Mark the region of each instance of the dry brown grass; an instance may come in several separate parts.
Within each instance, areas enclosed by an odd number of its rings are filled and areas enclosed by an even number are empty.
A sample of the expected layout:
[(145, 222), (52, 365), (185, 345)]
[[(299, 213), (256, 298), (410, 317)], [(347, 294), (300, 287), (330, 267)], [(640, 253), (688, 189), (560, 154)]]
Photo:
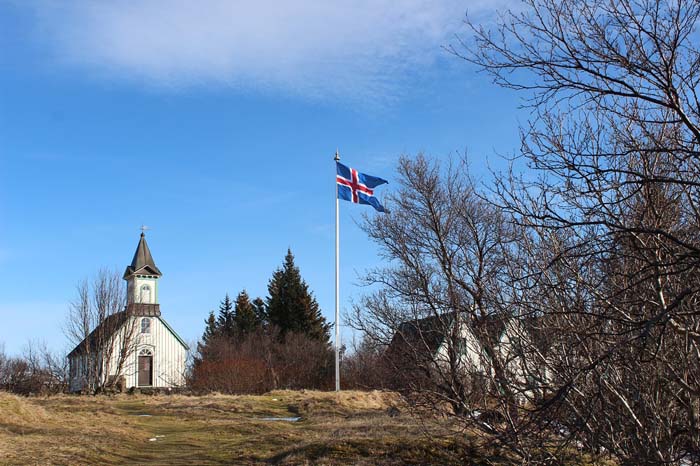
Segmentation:
[(121, 419), (119, 415), (102, 409), (94, 409), (94, 405), (66, 397), (53, 398), (49, 404), (49, 399), (27, 399), (8, 394), (0, 393), (0, 464), (68, 464), (78, 462), (89, 462), (96, 450), (107, 451), (111, 448), (115, 448), (120, 440), (134, 440), (138, 434), (128, 427), (128, 423)]
[[(396, 394), (383, 392), (352, 392), (275, 391), (261, 396), (208, 395), (199, 397), (179, 396), (133, 396), (99, 397), (62, 396), (43, 398), (22, 398), (0, 392), (0, 464), (347, 464), (481, 464), (467, 437), (445, 424), (425, 426), (406, 412)], [(300, 422), (269, 422), (262, 417), (293, 417), (301, 417)], [(400, 414), (391, 418), (386, 412), (391, 405), (399, 408)]]

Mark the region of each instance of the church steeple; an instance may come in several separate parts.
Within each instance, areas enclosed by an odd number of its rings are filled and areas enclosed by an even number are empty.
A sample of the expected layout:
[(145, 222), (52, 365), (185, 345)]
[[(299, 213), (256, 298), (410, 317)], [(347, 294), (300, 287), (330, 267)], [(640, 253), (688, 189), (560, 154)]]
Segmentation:
[(125, 273), (123, 278), (128, 280), (128, 277), (133, 274), (140, 274), (151, 275), (161, 277), (162, 274), (155, 264), (149, 248), (145, 238), (145, 235), (142, 231), (138, 245), (132, 260), (131, 265), (127, 266)]
[(156, 312), (159, 316), (158, 301), (158, 280), (162, 275), (154, 261), (144, 235), (142, 231), (138, 245), (130, 265), (126, 267), (123, 278), (127, 281), (127, 302), (132, 308), (137, 309), (132, 305), (137, 305), (140, 314), (145, 310)]

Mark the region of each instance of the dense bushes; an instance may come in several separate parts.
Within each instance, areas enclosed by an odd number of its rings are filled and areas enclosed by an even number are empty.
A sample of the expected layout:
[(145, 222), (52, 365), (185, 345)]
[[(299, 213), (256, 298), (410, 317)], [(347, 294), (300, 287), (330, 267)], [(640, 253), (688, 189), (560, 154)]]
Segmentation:
[(353, 352), (342, 358), (341, 369), (341, 385), (343, 389), (354, 390), (395, 389), (397, 384), (395, 383), (396, 373), (392, 370), (392, 366), (386, 358), (384, 346), (372, 345), (368, 340), (365, 339), (355, 348)]
[(333, 352), (328, 344), (300, 333), (288, 333), (282, 337), (277, 327), (260, 328), (233, 340), (225, 337), (216, 337), (210, 341), (199, 356), (193, 370), (190, 385), (194, 391), (216, 391), (224, 393), (262, 393), (276, 389), (329, 389), (333, 382)]
[(21, 356), (8, 357), (0, 346), (0, 390), (25, 395), (43, 393), (59, 393), (65, 391), (67, 384), (67, 369), (64, 359), (51, 353), (44, 345), (29, 344)]
[(329, 326), (322, 316), (318, 305), (294, 262), (293, 254), (289, 250), (282, 266), (273, 273), (268, 285), (268, 297), (264, 302), (260, 297), (252, 301), (244, 289), (240, 292), (233, 303), (227, 294), (221, 303), (217, 315), (211, 312), (205, 322), (206, 328), (198, 345), (190, 381), (190, 387), (196, 391), (217, 391), (225, 393), (261, 393), (278, 388), (297, 389), (329, 389), (333, 382), (333, 354), (330, 344)]

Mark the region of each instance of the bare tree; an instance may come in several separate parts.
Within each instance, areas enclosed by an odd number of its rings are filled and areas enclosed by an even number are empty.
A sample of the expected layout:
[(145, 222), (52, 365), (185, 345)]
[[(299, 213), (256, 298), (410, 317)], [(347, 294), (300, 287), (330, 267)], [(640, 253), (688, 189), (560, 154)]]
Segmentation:
[(519, 252), (520, 230), (478, 192), (464, 162), (452, 163), (445, 167), (422, 156), (413, 159), (402, 157), (399, 166), (399, 190), (386, 199), (392, 214), (366, 218), (366, 231), (378, 245), (387, 265), (367, 273), (366, 284), (378, 290), (366, 296), (355, 308), (350, 323), (365, 335), (366, 344), (386, 348), (385, 361), (394, 371), (389, 384), (404, 393), (414, 404), (431, 409), (441, 416), (447, 411), (463, 421), (467, 427), (479, 429), (489, 444), (499, 443), (522, 461), (532, 459), (533, 452), (551, 457), (544, 444), (548, 430), (532, 428), (534, 411), (525, 406), (526, 401), (533, 403), (542, 396), (543, 364), (529, 364), (535, 357), (525, 357), (524, 348), (537, 348), (517, 305), (518, 289), (512, 279)]
[(533, 118), (522, 132), (522, 158), (535, 175), (510, 175), (497, 180), (496, 192), (499, 205), (530, 233), (521, 242), (526, 260), (520, 267), (520, 309), (536, 314), (540, 334), (547, 334), (548, 398), (540, 407), (541, 418), (560, 426), (561, 442), (575, 442), (591, 451), (607, 451), (625, 464), (668, 464), (685, 460), (700, 461), (700, 313), (697, 302), (700, 297), (700, 156), (700, 102), (696, 93), (700, 82), (700, 55), (696, 27), (700, 14), (700, 3), (677, 0), (526, 0), (523, 13), (505, 13), (495, 29), (473, 26), (474, 40), (452, 50), (491, 74), (499, 85), (529, 93)]
[[(414, 160), (402, 158), (399, 170), (401, 188), (387, 200), (393, 214), (367, 218), (367, 232), (379, 245), (387, 266), (367, 273), (367, 283), (377, 288), (356, 306), (352, 321), (374, 347), (386, 347), (385, 361), (393, 367), (393, 384), (415, 403), (444, 415), (446, 409), (469, 427), (481, 430), (485, 443), (505, 446), (518, 463), (561, 464), (578, 448), (590, 455), (611, 455), (626, 463), (659, 463), (661, 456), (673, 461), (695, 455), (695, 413), (698, 400), (691, 394), (697, 385), (682, 386), (684, 381), (694, 381), (698, 373), (698, 359), (689, 349), (694, 341), (658, 322), (660, 279), (666, 293), (686, 290), (698, 280), (691, 268), (677, 273), (677, 262), (653, 263), (674, 249), (656, 236), (608, 234), (596, 229), (549, 228), (510, 206), (503, 211), (477, 192), (464, 165), (454, 164), (445, 169), (421, 156)], [(628, 221), (636, 217), (666, 225), (678, 220), (677, 199), (664, 192), (644, 188), (617, 213)], [(516, 205), (536, 209), (542, 206), (528, 188), (517, 191), (499, 191), (501, 202), (507, 195)], [(682, 312), (685, 317), (696, 311), (693, 299)]]
[(61, 353), (53, 351), (49, 348), (45, 341), (29, 341), (24, 350), (23, 358), (27, 363), (34, 382), (31, 384), (36, 388), (34, 393), (62, 393), (67, 389), (68, 381), (68, 364), (65, 356)]
[(121, 278), (117, 272), (102, 269), (90, 283), (86, 279), (77, 285), (77, 297), (70, 305), (66, 323), (65, 332), (70, 342), (76, 347), (69, 356), (71, 362), (70, 373), (71, 379), (84, 390), (92, 393), (115, 386), (128, 368), (124, 364), (135, 350), (136, 320), (129, 318), (126, 309), (126, 291)]
[(67, 384), (67, 365), (64, 357), (50, 350), (45, 342), (30, 341), (25, 347), (21, 355), (14, 357), (7, 357), (0, 345), (0, 389), (24, 395), (35, 394), (53, 394), (65, 391)]

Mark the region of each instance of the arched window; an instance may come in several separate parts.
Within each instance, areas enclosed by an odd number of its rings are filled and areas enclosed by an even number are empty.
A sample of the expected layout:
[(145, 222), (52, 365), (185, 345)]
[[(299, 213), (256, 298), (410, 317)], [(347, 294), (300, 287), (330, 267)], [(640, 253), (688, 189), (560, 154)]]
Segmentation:
[(150, 349), (143, 349), (139, 352), (139, 356), (152, 356), (153, 353), (152, 352)]
[(145, 318), (141, 319), (141, 333), (144, 334), (150, 334), (151, 328), (151, 320), (148, 318)]
[(151, 303), (151, 289), (149, 285), (145, 284), (141, 286), (140, 293), (140, 302), (143, 303)]

